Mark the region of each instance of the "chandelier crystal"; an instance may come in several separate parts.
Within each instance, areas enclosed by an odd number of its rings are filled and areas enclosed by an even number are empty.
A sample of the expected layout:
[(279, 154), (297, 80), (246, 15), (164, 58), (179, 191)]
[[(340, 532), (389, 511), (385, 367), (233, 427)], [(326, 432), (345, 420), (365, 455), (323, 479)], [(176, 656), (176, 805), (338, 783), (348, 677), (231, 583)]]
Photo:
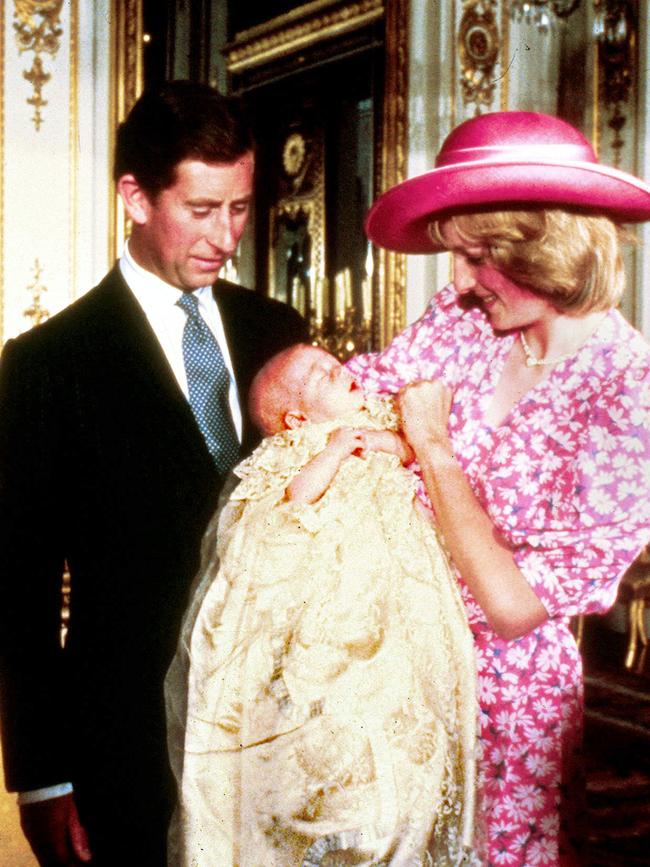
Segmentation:
[(540, 32), (548, 32), (552, 23), (552, 15), (561, 20), (566, 19), (580, 6), (580, 0), (510, 0), (510, 15), (513, 20), (535, 25)]

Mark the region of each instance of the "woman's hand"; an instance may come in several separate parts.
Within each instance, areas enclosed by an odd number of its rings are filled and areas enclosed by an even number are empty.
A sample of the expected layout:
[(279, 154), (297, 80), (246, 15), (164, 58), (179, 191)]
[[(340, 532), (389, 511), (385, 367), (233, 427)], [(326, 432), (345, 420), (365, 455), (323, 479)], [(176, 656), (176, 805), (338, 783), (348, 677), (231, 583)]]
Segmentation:
[(407, 440), (418, 456), (423, 450), (441, 445), (447, 452), (452, 453), (448, 431), (448, 424), (452, 401), (452, 391), (440, 380), (435, 381), (421, 381), (404, 387), (399, 393), (397, 402), (400, 415), (402, 428)]
[(453, 392), (441, 381), (422, 381), (404, 388), (397, 397), (403, 430), (418, 459), (424, 483), (435, 513), (437, 522), (455, 566), (484, 612), (490, 625), (503, 638), (514, 639), (536, 627), (548, 617), (548, 613), (519, 569), (510, 547), (497, 531), (488, 514), (478, 500), (467, 478), (454, 456), (448, 429)]

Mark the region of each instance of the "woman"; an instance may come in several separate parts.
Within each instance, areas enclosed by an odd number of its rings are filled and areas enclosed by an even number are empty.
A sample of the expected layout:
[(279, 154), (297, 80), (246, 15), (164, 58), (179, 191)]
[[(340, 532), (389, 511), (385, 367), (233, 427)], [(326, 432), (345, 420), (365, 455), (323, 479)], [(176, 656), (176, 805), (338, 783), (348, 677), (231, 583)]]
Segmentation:
[(542, 114), (510, 112), (485, 115), (460, 125), (444, 143), (434, 170), (390, 189), (372, 207), (366, 226), (369, 238), (382, 247), (412, 253), (451, 251), (454, 282), (435, 296), (424, 316), (398, 336), (384, 352), (353, 359), (349, 367), (372, 391), (398, 392), (403, 429), (420, 465), (424, 485), (460, 580), (476, 648), (479, 673), (481, 779), (489, 864), (507, 866), (573, 864), (561, 796), (575, 776), (582, 712), (581, 662), (568, 622), (573, 615), (604, 611), (614, 602), (620, 577), (650, 537), (650, 347), (615, 309), (624, 286), (618, 222), (650, 219), (650, 188), (630, 175), (599, 165), (587, 139), (566, 123)]

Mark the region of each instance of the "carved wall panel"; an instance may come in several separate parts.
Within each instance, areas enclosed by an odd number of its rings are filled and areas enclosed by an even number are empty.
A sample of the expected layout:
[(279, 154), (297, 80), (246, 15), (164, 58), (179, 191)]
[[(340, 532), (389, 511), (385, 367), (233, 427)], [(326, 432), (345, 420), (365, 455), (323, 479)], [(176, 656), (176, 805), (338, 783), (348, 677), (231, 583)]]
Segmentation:
[(109, 0), (67, 0), (8, 0), (0, 4), (0, 73), (2, 77), (0, 121), (0, 228), (2, 243), (0, 250), (0, 318), (2, 342), (51, 315), (91, 286), (108, 266), (108, 205), (109, 199), (108, 106), (109, 34), (111, 14)]

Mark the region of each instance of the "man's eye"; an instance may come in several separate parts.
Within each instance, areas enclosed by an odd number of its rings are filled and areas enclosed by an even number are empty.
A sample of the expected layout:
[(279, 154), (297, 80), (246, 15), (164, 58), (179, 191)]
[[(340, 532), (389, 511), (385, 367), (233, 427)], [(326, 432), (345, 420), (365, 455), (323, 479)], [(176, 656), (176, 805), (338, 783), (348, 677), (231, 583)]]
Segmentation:
[(237, 215), (245, 214), (249, 209), (249, 203), (238, 203), (231, 206), (231, 213)]
[(210, 208), (206, 207), (192, 207), (192, 213), (194, 217), (200, 218), (208, 216), (210, 212)]

